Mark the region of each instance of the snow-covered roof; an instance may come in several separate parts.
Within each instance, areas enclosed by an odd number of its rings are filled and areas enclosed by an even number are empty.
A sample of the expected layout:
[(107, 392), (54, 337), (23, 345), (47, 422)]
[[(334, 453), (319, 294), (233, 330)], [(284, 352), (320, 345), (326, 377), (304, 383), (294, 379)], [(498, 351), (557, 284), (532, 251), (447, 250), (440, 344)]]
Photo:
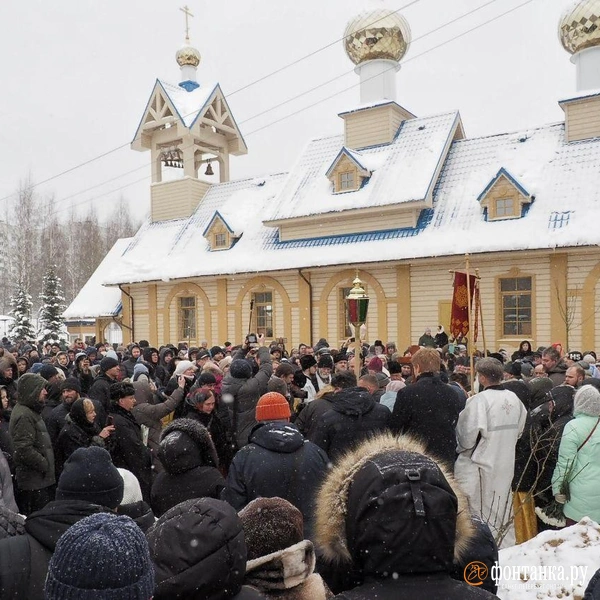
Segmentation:
[(95, 271), (63, 314), (65, 320), (86, 319), (117, 315), (121, 309), (121, 293), (119, 289), (114, 287), (107, 287), (102, 284), (107, 275), (118, 266), (123, 253), (129, 245), (132, 238), (118, 239)]
[(237, 136), (241, 139), (242, 143), (245, 144), (242, 134), (230, 110), (225, 97), (218, 83), (211, 82), (202, 84), (198, 87), (193, 89), (186, 89), (178, 85), (157, 79), (150, 95), (133, 139), (134, 141), (138, 139), (143, 126), (144, 120), (157, 87), (161, 91), (171, 104), (181, 122), (189, 129), (193, 127), (199, 117), (205, 114), (210, 102), (214, 99), (215, 95), (219, 95), (230, 117)]
[(393, 143), (360, 149), (360, 163), (373, 171), (369, 183), (356, 192), (345, 194), (332, 194), (331, 182), (325, 176), (343, 146), (343, 135), (315, 140), (310, 143), (292, 170), (284, 187), (273, 206), (272, 212), (265, 220), (276, 221), (310, 215), (425, 200), (435, 184), (434, 176), (444, 156), (444, 150), (452, 138), (459, 119), (457, 111), (432, 117), (404, 120)]
[[(345, 142), (338, 136), (311, 141), (290, 174), (213, 185), (190, 219), (144, 224), (103, 279), (110, 284), (163, 280), (191, 277), (274, 271), (330, 265), (342, 265), (471, 253), (595, 245), (600, 243), (600, 228), (590, 227), (590, 214), (600, 206), (600, 139), (566, 143), (563, 123), (513, 133), (453, 141), (437, 180), (431, 181), (441, 154), (441, 147), (458, 119), (457, 112), (405, 122), (393, 144), (360, 151), (361, 155), (381, 156), (381, 166), (374, 170), (369, 182), (359, 191), (334, 195), (325, 172)], [(354, 208), (399, 204), (425, 196), (428, 186), (434, 186), (432, 208), (422, 209), (416, 227), (394, 228), (393, 220), (385, 230), (343, 235), (329, 235), (326, 225), (315, 223), (313, 236), (303, 240), (280, 241), (277, 228), (265, 225), (265, 220)], [(503, 167), (535, 200), (520, 219), (487, 221), (477, 198)], [(243, 235), (231, 249), (212, 253), (203, 233), (218, 210), (234, 231), (238, 225), (228, 221), (236, 215), (243, 226)]]

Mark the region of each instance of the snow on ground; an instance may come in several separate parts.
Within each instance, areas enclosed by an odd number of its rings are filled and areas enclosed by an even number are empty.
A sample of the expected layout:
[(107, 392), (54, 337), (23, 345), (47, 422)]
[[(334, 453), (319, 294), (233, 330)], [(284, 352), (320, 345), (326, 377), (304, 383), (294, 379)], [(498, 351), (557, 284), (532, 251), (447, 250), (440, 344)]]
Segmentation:
[(588, 582), (600, 566), (600, 525), (586, 518), (575, 525), (558, 531), (548, 531), (542, 532), (527, 542), (500, 551), (499, 563), (502, 572), (497, 595), (503, 600), (538, 600), (559, 599), (582, 600)]

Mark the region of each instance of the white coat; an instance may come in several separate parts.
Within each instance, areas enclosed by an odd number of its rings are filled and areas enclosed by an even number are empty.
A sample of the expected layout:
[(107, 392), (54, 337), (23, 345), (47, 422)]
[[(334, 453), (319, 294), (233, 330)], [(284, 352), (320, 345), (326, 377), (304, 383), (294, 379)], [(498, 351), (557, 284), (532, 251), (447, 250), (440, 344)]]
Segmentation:
[[(514, 474), (515, 454), (515, 445), (524, 428), (527, 412), (523, 404), (513, 392), (499, 387), (490, 387), (467, 400), (465, 408), (459, 415), (456, 429), (458, 446), (458, 456), (455, 466), (455, 477), (469, 499), (471, 510), (478, 512), (490, 527), (495, 538), (502, 537), (500, 546), (505, 547), (514, 544), (514, 528), (505, 526), (511, 522), (512, 512), (512, 500), (511, 485)], [(503, 528), (508, 532), (502, 536)]]

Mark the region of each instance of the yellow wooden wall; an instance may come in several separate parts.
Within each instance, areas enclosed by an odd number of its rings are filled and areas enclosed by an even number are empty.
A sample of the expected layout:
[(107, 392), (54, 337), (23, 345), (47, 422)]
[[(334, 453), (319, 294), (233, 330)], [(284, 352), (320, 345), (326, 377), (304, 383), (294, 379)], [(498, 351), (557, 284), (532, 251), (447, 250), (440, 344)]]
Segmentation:
[[(135, 318), (135, 340), (148, 339), (153, 345), (179, 341), (177, 337), (177, 298), (182, 295), (196, 295), (198, 336), (192, 343), (207, 339), (209, 343), (240, 342), (247, 333), (251, 293), (266, 290), (273, 291), (274, 317), (274, 337), (287, 337), (289, 347), (297, 346), (299, 342), (314, 343), (323, 336), (334, 346), (342, 342), (339, 288), (351, 286), (356, 273), (356, 268), (325, 267), (301, 271), (312, 287), (312, 313), (309, 312), (309, 286), (297, 271), (213, 278), (191, 281), (137, 285), (131, 286)], [(521, 338), (503, 338), (501, 334), (499, 280), (503, 277), (531, 276), (533, 280), (533, 331), (530, 337), (535, 347), (558, 341), (570, 349), (584, 350), (600, 346), (600, 298), (600, 254), (592, 249), (577, 249), (569, 252), (515, 252), (471, 257), (471, 270), (479, 269), (484, 328), (488, 349), (503, 347), (510, 351), (517, 349)], [(374, 265), (359, 265), (359, 274), (371, 298), (367, 324), (367, 340), (395, 341), (400, 349), (416, 342), (427, 326), (434, 330), (448, 310), (452, 297), (452, 270), (464, 268), (464, 260), (456, 257), (441, 257), (403, 263), (393, 262)], [(563, 313), (565, 304), (573, 312), (568, 342)], [(481, 337), (477, 348), (484, 347)], [(128, 322), (127, 309), (123, 319)]]

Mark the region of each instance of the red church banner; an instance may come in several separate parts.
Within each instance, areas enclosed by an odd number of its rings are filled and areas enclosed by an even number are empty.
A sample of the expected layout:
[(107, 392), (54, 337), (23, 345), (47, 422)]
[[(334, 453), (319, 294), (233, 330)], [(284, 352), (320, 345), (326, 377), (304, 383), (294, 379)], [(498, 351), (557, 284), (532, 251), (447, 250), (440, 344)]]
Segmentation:
[[(455, 338), (459, 338), (467, 335), (469, 331), (469, 318), (467, 280), (467, 273), (455, 272), (454, 277), (454, 287), (451, 316), (451, 335)], [(475, 275), (469, 275), (471, 305), (475, 304), (474, 325), (474, 341), (476, 341), (478, 330), (477, 314), (479, 305), (479, 293)]]

